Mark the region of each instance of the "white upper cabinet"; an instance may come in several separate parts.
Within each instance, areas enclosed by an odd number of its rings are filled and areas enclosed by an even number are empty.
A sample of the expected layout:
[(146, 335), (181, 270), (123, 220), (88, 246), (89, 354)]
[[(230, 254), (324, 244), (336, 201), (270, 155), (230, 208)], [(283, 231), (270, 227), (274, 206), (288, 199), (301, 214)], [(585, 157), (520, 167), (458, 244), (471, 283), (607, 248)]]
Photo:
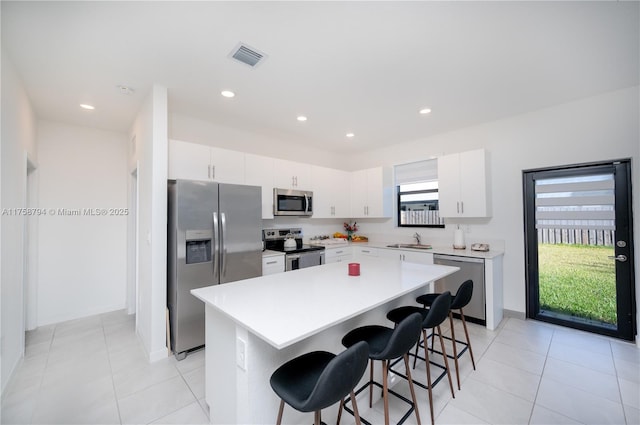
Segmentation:
[(392, 197), (393, 191), (391, 171), (390, 167), (378, 167), (374, 168), (362, 170), (351, 173), (351, 217), (356, 218), (392, 217)]
[(245, 183), (245, 154), (241, 152), (223, 149), (213, 147), (210, 148), (211, 174), (213, 181), (224, 183), (241, 184)]
[(491, 217), (490, 201), (488, 195), (488, 173), (487, 156), (484, 148), (450, 155), (446, 155), (438, 158), (439, 212), (441, 217)]
[(274, 184), (276, 188), (306, 190), (310, 190), (312, 185), (311, 178), (311, 165), (297, 162), (279, 159), (274, 159)]
[(312, 166), (311, 173), (312, 173), (313, 207), (313, 218), (346, 218), (350, 217), (350, 173), (346, 171), (316, 166)]
[(169, 178), (208, 181), (239, 184), (244, 183), (244, 153), (176, 140), (169, 140)]
[(169, 179), (181, 179), (192, 180), (211, 181), (210, 172), (210, 147), (198, 144), (184, 142), (176, 140), (169, 140), (169, 156), (168, 154), (169, 165), (168, 173)]
[(262, 219), (273, 219), (273, 214), (274, 162), (273, 158), (251, 154), (245, 154), (245, 184), (257, 186), (261, 186), (262, 190)]

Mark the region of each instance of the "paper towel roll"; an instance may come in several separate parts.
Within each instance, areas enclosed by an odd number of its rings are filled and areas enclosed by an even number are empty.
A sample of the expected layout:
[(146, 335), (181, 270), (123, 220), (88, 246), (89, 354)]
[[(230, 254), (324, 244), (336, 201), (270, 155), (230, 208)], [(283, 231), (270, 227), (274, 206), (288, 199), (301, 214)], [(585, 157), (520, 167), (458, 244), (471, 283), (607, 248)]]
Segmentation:
[(454, 232), (454, 239), (453, 248), (456, 249), (465, 249), (466, 247), (464, 239), (464, 233), (462, 229), (455, 229)]

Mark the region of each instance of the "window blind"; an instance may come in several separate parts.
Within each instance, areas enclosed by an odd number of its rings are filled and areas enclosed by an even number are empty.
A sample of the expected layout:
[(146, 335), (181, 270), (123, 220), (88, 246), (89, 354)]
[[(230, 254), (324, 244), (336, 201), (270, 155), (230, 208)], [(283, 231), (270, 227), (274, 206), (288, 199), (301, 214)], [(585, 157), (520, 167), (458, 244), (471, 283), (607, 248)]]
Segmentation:
[(535, 191), (536, 195), (536, 229), (580, 229), (615, 230), (615, 207), (614, 180), (612, 174), (604, 175), (586, 176), (567, 178), (544, 179), (536, 181)]
[(437, 169), (437, 159), (426, 160), (420, 161), (397, 165), (394, 168), (396, 185), (437, 180), (438, 176)]

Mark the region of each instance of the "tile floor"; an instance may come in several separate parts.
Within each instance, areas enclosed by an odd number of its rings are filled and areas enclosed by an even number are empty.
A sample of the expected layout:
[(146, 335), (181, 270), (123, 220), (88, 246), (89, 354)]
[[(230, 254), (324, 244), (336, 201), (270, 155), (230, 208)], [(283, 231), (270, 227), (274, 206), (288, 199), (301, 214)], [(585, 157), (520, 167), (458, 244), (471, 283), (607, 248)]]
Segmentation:
[[(454, 376), (455, 399), (452, 396), (445, 380), (434, 388), (435, 424), (640, 424), (640, 350), (632, 344), (532, 321), (505, 319), (498, 330), (493, 332), (476, 325), (469, 325), (478, 370), (473, 371), (468, 354), (461, 358), (461, 391), (457, 390)], [(27, 334), (25, 358), (2, 397), (2, 424), (201, 424), (208, 422), (204, 400), (204, 352), (200, 351), (179, 362), (172, 357), (153, 364), (147, 363), (135, 334), (133, 317), (120, 311), (40, 328)], [(364, 400), (359, 403), (361, 414), (374, 424), (383, 423), (381, 402), (368, 409)], [(425, 389), (417, 389), (422, 423), (429, 424), (429, 408)], [(391, 418), (397, 420), (402, 414), (403, 404), (391, 399)], [(413, 371), (414, 379), (425, 380), (424, 362)], [(396, 391), (409, 395), (406, 383), (396, 377)], [(346, 414), (342, 423), (349, 424), (354, 419)], [(457, 321), (455, 334), (462, 335), (462, 329)], [(416, 424), (414, 415), (405, 423)]]

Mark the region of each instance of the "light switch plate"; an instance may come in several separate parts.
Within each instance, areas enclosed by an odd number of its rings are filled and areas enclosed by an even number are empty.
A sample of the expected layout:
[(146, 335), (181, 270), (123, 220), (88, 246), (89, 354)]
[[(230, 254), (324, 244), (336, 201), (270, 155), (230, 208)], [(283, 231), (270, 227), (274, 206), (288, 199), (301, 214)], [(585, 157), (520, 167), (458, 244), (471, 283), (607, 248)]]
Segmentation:
[(236, 338), (236, 362), (238, 367), (245, 371), (247, 370), (246, 346), (246, 341), (240, 338)]

